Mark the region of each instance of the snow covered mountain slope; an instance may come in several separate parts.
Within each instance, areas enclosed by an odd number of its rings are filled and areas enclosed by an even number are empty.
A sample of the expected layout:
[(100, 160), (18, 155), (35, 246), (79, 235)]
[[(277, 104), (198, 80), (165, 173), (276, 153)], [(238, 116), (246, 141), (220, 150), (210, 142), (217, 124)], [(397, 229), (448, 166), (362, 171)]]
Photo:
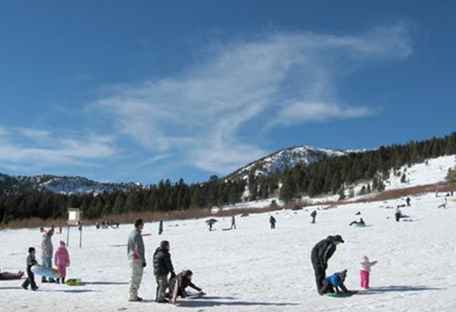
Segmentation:
[(281, 172), (288, 167), (292, 167), (298, 164), (302, 164), (307, 165), (321, 160), (328, 157), (336, 157), (345, 155), (351, 151), (347, 151), (317, 148), (305, 145), (303, 146), (297, 146), (284, 149), (277, 151), (251, 163), (241, 168), (226, 177), (229, 178), (239, 178), (246, 179), (251, 170), (255, 170), (255, 175), (266, 175), (277, 172)]
[[(456, 312), (456, 271), (454, 235), (454, 221), (456, 217), (456, 198), (449, 198), (447, 210), (437, 208), (442, 199), (431, 194), (412, 197), (412, 207), (403, 209), (403, 213), (411, 216), (412, 222), (398, 222), (393, 221), (394, 207), (402, 202), (396, 199), (385, 202), (350, 204), (335, 209), (319, 210), (316, 224), (310, 224), (309, 210), (273, 212), (278, 224), (275, 230), (269, 230), (269, 213), (237, 217), (237, 230), (227, 231), (221, 230), (230, 226), (230, 218), (220, 218), (213, 232), (208, 232), (204, 219), (165, 222), (164, 232), (159, 238), (156, 234), (158, 223), (145, 224), (144, 233), (153, 233), (144, 237), (147, 264), (140, 292), (145, 301), (141, 303), (128, 303), (128, 286), (130, 271), (124, 247), (133, 225), (123, 225), (118, 229), (97, 230), (93, 227), (84, 227), (83, 248), (78, 247), (78, 233), (71, 234), (69, 251), (71, 256), (68, 278), (81, 278), (85, 285), (77, 287), (40, 283), (38, 279), (39, 292), (26, 291), (20, 288), (20, 281), (1, 281), (0, 311), (46, 312), (55, 308), (61, 311), (94, 311), (101, 312), (124, 311), (132, 312), (147, 311), (165, 312), (172, 311), (236, 312), (324, 312), (363, 312), (367, 311), (386, 312), (426, 312)], [(320, 240), (334, 234), (340, 234), (345, 240), (330, 259), (327, 275), (348, 268), (346, 285), (350, 289), (359, 289), (359, 270), (361, 258), (365, 255), (379, 263), (371, 271), (371, 290), (348, 298), (331, 298), (317, 294), (310, 256), (311, 248)], [(177, 273), (188, 268), (194, 272), (193, 282), (204, 289), (207, 294), (205, 298), (180, 300), (178, 306), (154, 303), (156, 285), (151, 264), (153, 251), (163, 239), (170, 240), (173, 263)], [(38, 229), (0, 231), (1, 270), (9, 271), (24, 270), (26, 251), (29, 246), (35, 246), (39, 256), (41, 236)], [(367, 224), (365, 228), (349, 226), (350, 222), (359, 218), (358, 210)], [(53, 236), (54, 245), (66, 237), (66, 232)]]
[(29, 177), (25, 176), (9, 177), (11, 179), (15, 179), (17, 187), (27, 188), (26, 187), (38, 190), (46, 190), (52, 192), (64, 194), (93, 193), (111, 192), (118, 190), (124, 190), (138, 186), (138, 184), (130, 183), (104, 183), (95, 181), (82, 177), (73, 177), (45, 175), (41, 175), (37, 176), (33, 176)]

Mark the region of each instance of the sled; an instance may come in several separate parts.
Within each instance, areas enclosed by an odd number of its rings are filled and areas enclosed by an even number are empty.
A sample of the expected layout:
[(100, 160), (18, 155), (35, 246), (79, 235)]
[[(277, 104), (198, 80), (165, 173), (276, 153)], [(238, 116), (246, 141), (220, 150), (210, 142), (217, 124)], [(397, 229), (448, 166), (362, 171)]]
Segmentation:
[(0, 272), (0, 280), (18, 280), (22, 278), (24, 274), (23, 272), (13, 273), (6, 272), (2, 272), (1, 274)]
[(64, 283), (68, 286), (82, 286), (82, 284), (81, 279), (69, 279)]
[(359, 293), (356, 291), (348, 291), (350, 292), (330, 293), (326, 294), (326, 296), (336, 298), (345, 298), (353, 296), (353, 295)]
[(48, 268), (41, 265), (35, 265), (31, 267), (31, 271), (37, 275), (44, 277), (50, 278), (51, 279), (55, 279), (59, 278), (59, 274), (57, 270), (57, 269), (52, 268)]
[(202, 298), (207, 294), (203, 293), (196, 293), (194, 294), (189, 295), (185, 298), (192, 300), (190, 299), (198, 299)]

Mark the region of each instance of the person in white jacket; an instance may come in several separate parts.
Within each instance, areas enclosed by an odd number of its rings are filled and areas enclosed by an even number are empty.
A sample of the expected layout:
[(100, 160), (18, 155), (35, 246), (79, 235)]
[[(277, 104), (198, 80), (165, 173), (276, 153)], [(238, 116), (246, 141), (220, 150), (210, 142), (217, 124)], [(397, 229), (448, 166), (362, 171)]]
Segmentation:
[(142, 219), (138, 219), (135, 223), (135, 228), (130, 235), (128, 241), (127, 248), (127, 252), (128, 258), (130, 262), (131, 271), (131, 275), (129, 295), (129, 301), (142, 301), (142, 298), (138, 296), (138, 292), (142, 280), (144, 268), (146, 267), (145, 255), (145, 251), (143, 239), (141, 233), (144, 227), (144, 223)]
[(373, 261), (371, 262), (367, 256), (364, 256), (362, 261), (361, 264), (360, 274), (361, 288), (365, 289), (369, 289), (369, 284), (371, 267), (375, 265), (378, 261)]

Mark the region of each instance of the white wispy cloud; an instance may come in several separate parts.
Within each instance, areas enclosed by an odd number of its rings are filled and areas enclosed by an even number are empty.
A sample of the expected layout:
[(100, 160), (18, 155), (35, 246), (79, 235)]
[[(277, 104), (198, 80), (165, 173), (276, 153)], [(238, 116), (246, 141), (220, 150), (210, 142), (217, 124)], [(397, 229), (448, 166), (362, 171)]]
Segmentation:
[(50, 166), (69, 165), (84, 166), (89, 165), (89, 161), (112, 157), (116, 152), (114, 145), (114, 138), (107, 136), (101, 136), (93, 134), (83, 135), (64, 135), (44, 130), (28, 128), (5, 128), (0, 127), (0, 162), (3, 168), (11, 168), (14, 172), (19, 168), (28, 168), (34, 170), (40, 170)]
[(366, 117), (375, 113), (375, 111), (365, 106), (342, 106), (334, 103), (316, 102), (296, 102), (289, 105), (280, 111), (278, 115), (277, 122), (285, 124), (291, 124), (312, 121), (316, 121), (339, 120)]
[(149, 150), (152, 155), (174, 154), (183, 162), (210, 172), (225, 173), (266, 153), (251, 137), (243, 135), (243, 128), (257, 118), (262, 117), (264, 126), (281, 126), (312, 121), (327, 121), (335, 119), (363, 118), (375, 112), (366, 105), (358, 106), (346, 103), (336, 95), (336, 78), (339, 74), (339, 69), (351, 69), (371, 61), (400, 60), (408, 57), (413, 51), (407, 28), (402, 23), (387, 27), (380, 27), (361, 34), (340, 36), (309, 33), (276, 33), (262, 36), (253, 40), (231, 42), (209, 51), (196, 65), (192, 65), (172, 77), (113, 88), (100, 97), (96, 102), (97, 107), (112, 114), (122, 134), (129, 136)]

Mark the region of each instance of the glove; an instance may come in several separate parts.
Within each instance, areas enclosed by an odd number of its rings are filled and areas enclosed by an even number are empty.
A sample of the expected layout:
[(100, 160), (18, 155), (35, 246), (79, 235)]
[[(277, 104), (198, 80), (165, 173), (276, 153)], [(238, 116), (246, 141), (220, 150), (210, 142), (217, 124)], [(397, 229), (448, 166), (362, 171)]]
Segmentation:
[(143, 267), (144, 269), (147, 265), (147, 263), (145, 262), (143, 262)]
[(171, 278), (175, 278), (176, 276), (175, 272), (171, 272)]

